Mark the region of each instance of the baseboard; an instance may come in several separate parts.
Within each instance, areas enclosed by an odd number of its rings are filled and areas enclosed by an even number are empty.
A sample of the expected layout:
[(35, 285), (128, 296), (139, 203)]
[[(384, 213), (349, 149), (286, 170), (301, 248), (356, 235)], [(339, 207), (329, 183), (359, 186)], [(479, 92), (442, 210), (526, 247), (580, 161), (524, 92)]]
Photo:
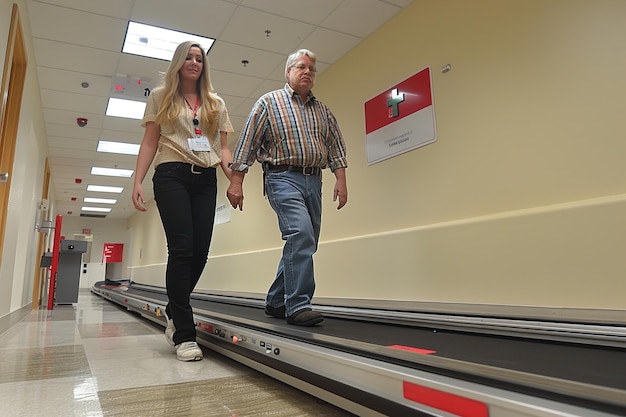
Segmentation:
[(18, 323), (22, 320), (31, 312), (32, 308), (32, 304), (28, 303), (27, 305), (0, 318), (0, 336), (2, 335), (14, 325)]

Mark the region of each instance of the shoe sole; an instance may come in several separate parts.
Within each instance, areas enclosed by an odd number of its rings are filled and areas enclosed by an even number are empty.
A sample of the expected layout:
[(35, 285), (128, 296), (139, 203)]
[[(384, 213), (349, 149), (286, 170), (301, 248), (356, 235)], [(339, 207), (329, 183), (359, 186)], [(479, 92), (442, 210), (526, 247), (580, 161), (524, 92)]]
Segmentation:
[(268, 307), (270, 306), (266, 306), (265, 311), (265, 313), (267, 316), (281, 319), (285, 319), (284, 310), (284, 306), (282, 314), (278, 313), (275, 309), (273, 312), (268, 310)]
[(203, 359), (203, 356), (201, 355), (197, 355), (192, 358), (182, 358), (177, 356), (177, 359), (180, 361), (186, 362), (199, 361)]
[(173, 334), (175, 332), (175, 328), (173, 333), (170, 335), (172, 336), (168, 335), (168, 329), (166, 326), (165, 334), (165, 338), (168, 344), (173, 347), (175, 346), (175, 344), (173, 340)]
[(284, 315), (280, 316), (282, 315), (276, 314), (272, 314), (267, 311), (265, 311), (265, 314), (270, 317), (275, 318), (281, 319), (285, 319)]
[(320, 323), (324, 320), (323, 317), (316, 317), (318, 318), (311, 319), (307, 321), (301, 322), (291, 321), (287, 321), (288, 324), (300, 326), (309, 327), (316, 325)]

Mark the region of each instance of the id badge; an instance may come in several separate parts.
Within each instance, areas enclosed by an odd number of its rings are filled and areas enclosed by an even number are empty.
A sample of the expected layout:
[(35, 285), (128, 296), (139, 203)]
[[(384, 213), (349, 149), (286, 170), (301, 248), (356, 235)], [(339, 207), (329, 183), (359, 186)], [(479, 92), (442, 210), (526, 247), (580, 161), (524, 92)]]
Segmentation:
[(191, 151), (206, 151), (210, 152), (211, 151), (211, 147), (208, 138), (205, 136), (200, 136), (198, 137), (188, 138), (189, 147)]

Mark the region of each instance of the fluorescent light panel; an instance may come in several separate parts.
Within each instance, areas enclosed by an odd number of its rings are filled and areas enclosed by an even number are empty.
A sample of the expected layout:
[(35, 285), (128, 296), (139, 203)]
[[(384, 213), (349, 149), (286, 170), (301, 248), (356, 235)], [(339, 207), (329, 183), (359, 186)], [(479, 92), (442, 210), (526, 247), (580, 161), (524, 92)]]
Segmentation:
[(136, 144), (117, 142), (99, 140), (97, 148), (97, 152), (114, 153), (121, 154), (134, 155), (138, 155), (140, 145)]
[(129, 21), (124, 43), (122, 48), (122, 52), (170, 61), (177, 46), (184, 41), (194, 41), (199, 44), (207, 54), (215, 41), (214, 39), (187, 33), (175, 31), (145, 24)]
[(88, 185), (87, 190), (88, 191), (98, 192), (117, 193), (122, 193), (122, 192), (124, 188), (122, 187), (103, 186), (97, 185)]
[(98, 198), (86, 197), (82, 200), (86, 203), (106, 204), (114, 204), (118, 201), (115, 199), (110, 199)]
[(92, 167), (91, 172), (92, 175), (110, 176), (115, 177), (130, 178), (135, 170), (112, 168), (96, 167)]
[(145, 102), (114, 98), (109, 98), (106, 113), (107, 116), (126, 118), (141, 120), (144, 115), (146, 104)]
[(87, 206), (83, 206), (82, 208), (81, 206), (81, 211), (100, 212), (108, 213), (109, 212), (113, 209), (109, 208), (93, 207), (91, 207)]

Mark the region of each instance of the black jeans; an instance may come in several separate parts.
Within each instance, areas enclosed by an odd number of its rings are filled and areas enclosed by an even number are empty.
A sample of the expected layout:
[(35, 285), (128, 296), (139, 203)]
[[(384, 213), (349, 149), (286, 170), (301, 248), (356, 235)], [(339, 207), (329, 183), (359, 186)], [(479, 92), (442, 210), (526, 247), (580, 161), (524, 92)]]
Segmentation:
[(166, 272), (166, 288), (169, 301), (166, 307), (167, 316), (173, 320), (176, 330), (173, 338), (176, 345), (184, 342), (196, 340), (196, 328), (190, 301), (190, 297), (206, 265), (213, 229), (216, 205), (217, 177), (215, 168), (202, 168), (184, 163), (162, 163), (156, 167), (153, 179), (154, 194), (166, 236), (168, 251), (168, 258)]

